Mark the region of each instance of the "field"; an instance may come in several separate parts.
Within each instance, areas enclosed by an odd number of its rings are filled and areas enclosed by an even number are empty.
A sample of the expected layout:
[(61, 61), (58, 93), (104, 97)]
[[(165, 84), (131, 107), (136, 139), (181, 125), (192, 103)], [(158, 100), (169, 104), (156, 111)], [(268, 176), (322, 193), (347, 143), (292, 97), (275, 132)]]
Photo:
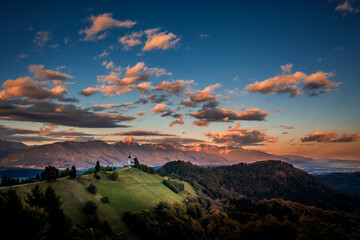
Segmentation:
[[(98, 207), (98, 215), (101, 220), (107, 220), (116, 233), (126, 230), (126, 227), (121, 219), (125, 211), (129, 210), (134, 211), (139, 211), (145, 209), (149, 209), (161, 201), (171, 202), (170, 203), (183, 201), (186, 196), (196, 196), (195, 192), (189, 183), (184, 182), (185, 186), (185, 190), (177, 194), (172, 191), (161, 183), (163, 179), (160, 175), (154, 175), (146, 173), (134, 168), (126, 168), (118, 169), (119, 175), (118, 180), (113, 181), (106, 178), (107, 172), (102, 172), (98, 175), (102, 178), (99, 180), (95, 180), (92, 175), (83, 175), (75, 180), (63, 178), (51, 183), (43, 182), (38, 184), (43, 188), (49, 185), (53, 186), (62, 199), (64, 212), (77, 224), (81, 224), (85, 220), (85, 216), (82, 211), (83, 205), (89, 200), (94, 201)], [(23, 186), (17, 186), (13, 187), (22, 197), (26, 197), (27, 193), (29, 193), (34, 185), (27, 185)], [(97, 188), (97, 194), (94, 195), (86, 191), (86, 187), (92, 182)], [(105, 196), (109, 198), (109, 203), (105, 204), (101, 202), (101, 198)]]

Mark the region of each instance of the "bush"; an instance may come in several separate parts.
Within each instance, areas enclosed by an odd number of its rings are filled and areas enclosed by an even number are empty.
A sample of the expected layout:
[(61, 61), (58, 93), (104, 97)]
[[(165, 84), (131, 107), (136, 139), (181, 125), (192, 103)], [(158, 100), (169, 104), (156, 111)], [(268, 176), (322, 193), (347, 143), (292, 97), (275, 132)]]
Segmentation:
[(90, 183), (86, 189), (87, 191), (93, 194), (96, 194), (97, 193), (97, 189), (95, 185), (92, 183)]
[(183, 189), (184, 191), (184, 184), (182, 183), (180, 183), (176, 181), (171, 181), (170, 179), (166, 180), (164, 178), (163, 183), (163, 184), (176, 193), (178, 193), (182, 191)]
[(109, 201), (108, 197), (104, 196), (106, 197), (102, 197), (101, 200), (101, 202), (105, 204), (109, 203)]
[(114, 171), (107, 177), (111, 180), (117, 180), (118, 179), (119, 173), (116, 171)]
[(95, 215), (97, 210), (97, 206), (96, 203), (95, 203), (92, 201), (87, 201), (84, 206), (83, 208), (83, 212), (87, 215)]

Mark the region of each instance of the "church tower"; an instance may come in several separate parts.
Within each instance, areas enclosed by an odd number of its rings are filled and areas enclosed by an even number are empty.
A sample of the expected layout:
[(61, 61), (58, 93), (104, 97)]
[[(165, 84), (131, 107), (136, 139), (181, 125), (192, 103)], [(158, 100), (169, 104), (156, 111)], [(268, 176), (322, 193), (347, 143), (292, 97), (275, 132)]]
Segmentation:
[(130, 167), (134, 165), (134, 163), (130, 155), (128, 157), (128, 166)]

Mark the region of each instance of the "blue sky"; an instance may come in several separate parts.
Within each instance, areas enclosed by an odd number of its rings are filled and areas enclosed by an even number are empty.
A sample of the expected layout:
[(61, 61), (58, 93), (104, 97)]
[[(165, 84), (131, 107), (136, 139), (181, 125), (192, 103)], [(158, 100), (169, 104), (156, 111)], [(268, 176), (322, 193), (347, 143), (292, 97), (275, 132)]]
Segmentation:
[[(0, 12), (2, 35), (0, 42), (0, 81), (3, 85), (0, 92), (2, 134), (4, 139), (24, 141), (29, 144), (41, 144), (55, 141), (101, 139), (113, 142), (130, 135), (128, 131), (139, 130), (146, 132), (133, 136), (139, 141), (164, 141), (168, 138), (185, 143), (196, 143), (195, 139), (208, 143), (257, 149), (280, 154), (304, 154), (308, 156), (359, 159), (360, 155), (358, 139), (360, 117), (359, 104), (360, 52), (359, 45), (360, 1), (196, 1), (133, 1), (129, 2), (97, 1), (15, 1), (3, 4)], [(151, 74), (143, 80), (135, 79), (124, 93), (108, 92), (104, 87), (120, 84), (123, 90), (127, 71), (139, 63), (145, 64), (137, 74)], [(94, 105), (135, 103), (139, 98), (146, 98), (149, 103), (123, 107), (117, 106), (95, 112)], [(159, 84), (166, 81), (172, 84), (180, 80), (186, 82), (178, 92), (159, 90)], [(65, 107), (72, 104), (73, 109), (67, 112), (63, 110), (66, 120), (59, 117), (54, 121), (51, 108), (49, 104)], [(35, 83), (27, 81), (26, 89), (18, 88), (14, 81), (8, 88), (7, 80), (15, 80), (27, 76)], [(118, 39), (136, 33), (139, 44), (133, 46), (125, 45)], [(35, 85), (53, 93), (46, 97), (30, 93)], [(107, 121), (105, 125), (91, 126), (83, 119), (92, 117)], [(94, 33), (94, 23), (99, 17), (112, 22), (107, 28), (100, 24)], [(48, 70), (69, 76), (55, 83), (56, 78), (46, 75)], [(151, 83), (147, 92), (139, 92), (135, 87), (141, 83)], [(84, 97), (78, 93), (89, 87), (96, 89), (96, 93)], [(198, 99), (195, 107), (183, 106), (181, 101), (188, 99)], [(206, 96), (195, 92), (220, 83)], [(117, 74), (117, 79), (111, 82), (98, 79), (107, 77), (112, 72)], [(153, 102), (148, 97), (164, 95), (168, 100)], [(31, 117), (18, 113), (24, 109), (36, 109)], [(155, 114), (151, 110), (158, 104), (166, 104), (165, 108)], [(171, 110), (173, 115), (183, 112), (183, 116), (160, 116), (167, 110)], [(279, 76), (287, 84), (279, 85), (279, 80), (264, 81)], [(85, 116), (75, 114), (74, 108), (86, 111)], [(169, 127), (170, 122), (180, 119), (183, 123)], [(46, 113), (35, 111), (46, 103)], [(216, 107), (204, 108), (206, 103), (217, 103)], [(298, 73), (305, 75), (297, 80), (290, 80)], [(207, 126), (194, 126), (193, 121), (200, 121)], [(297, 91), (300, 96), (290, 97), (290, 91)], [(167, 134), (175, 136), (157, 136), (151, 132)], [(167, 41), (155, 41), (161, 37), (170, 37)], [(291, 70), (285, 71), (280, 67), (288, 65)], [(33, 132), (18, 132), (19, 127)], [(118, 128), (115, 124), (131, 126), (126, 128)], [(151, 39), (155, 40), (151, 46), (145, 50)], [(249, 119), (238, 113), (251, 114)], [(144, 116), (136, 115), (140, 111), (146, 111)], [(38, 67), (30, 71), (30, 65)], [(72, 103), (63, 99), (72, 98)], [(113, 66), (105, 68), (111, 61)], [(131, 116), (127, 120), (120, 116)], [(284, 129), (285, 125), (293, 128)]]

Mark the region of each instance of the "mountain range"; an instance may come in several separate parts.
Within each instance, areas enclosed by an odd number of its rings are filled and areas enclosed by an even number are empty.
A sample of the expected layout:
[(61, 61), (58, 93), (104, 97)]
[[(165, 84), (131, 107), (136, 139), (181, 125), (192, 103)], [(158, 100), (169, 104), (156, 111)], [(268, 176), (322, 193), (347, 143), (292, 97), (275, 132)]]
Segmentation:
[(102, 141), (72, 142), (60, 142), (38, 146), (31, 147), (19, 142), (4, 141), (0, 141), (0, 166), (5, 167), (40, 168), (51, 165), (62, 169), (74, 165), (79, 169), (87, 169), (94, 166), (95, 162), (99, 161), (102, 166), (121, 166), (127, 163), (128, 156), (137, 157), (141, 163), (151, 166), (161, 166), (168, 162), (178, 160), (189, 161), (197, 165), (229, 165), (241, 162), (245, 162), (249, 163), (264, 160), (274, 159), (281, 160), (288, 162), (299, 168), (303, 169), (310, 173), (323, 172), (331, 172), (344, 166), (349, 170), (355, 169), (360, 165), (360, 161), (353, 161), (325, 159), (320, 161), (299, 156), (291, 156), (287, 155), (279, 156), (256, 150), (250, 150), (239, 147), (220, 147), (206, 144), (202, 144), (195, 146), (189, 146), (164, 143), (156, 144), (149, 143), (143, 144), (139, 144), (131, 138), (125, 138), (124, 140), (111, 144)]

